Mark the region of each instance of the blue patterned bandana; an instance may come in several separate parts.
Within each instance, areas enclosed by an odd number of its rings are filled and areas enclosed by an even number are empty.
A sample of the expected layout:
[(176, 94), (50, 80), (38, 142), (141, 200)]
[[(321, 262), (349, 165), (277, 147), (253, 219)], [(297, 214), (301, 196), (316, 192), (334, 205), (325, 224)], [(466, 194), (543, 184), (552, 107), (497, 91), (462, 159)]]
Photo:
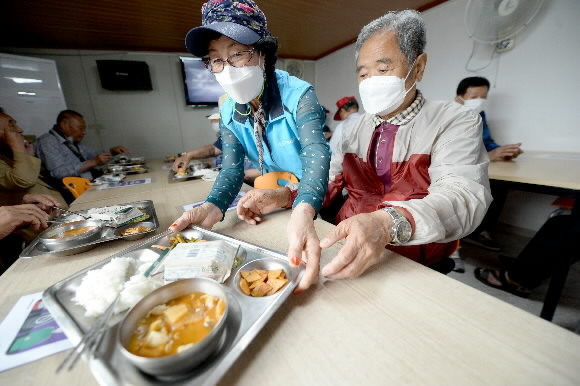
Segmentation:
[(202, 5), (202, 26), (194, 28), (187, 33), (186, 38), (186, 47), (193, 54), (200, 57), (207, 55), (209, 41), (218, 38), (222, 34), (240, 43), (248, 45), (253, 44), (262, 38), (271, 35), (267, 29), (267, 21), (266, 17), (253, 0), (240, 0), (236, 1), (228, 0), (211, 0)]

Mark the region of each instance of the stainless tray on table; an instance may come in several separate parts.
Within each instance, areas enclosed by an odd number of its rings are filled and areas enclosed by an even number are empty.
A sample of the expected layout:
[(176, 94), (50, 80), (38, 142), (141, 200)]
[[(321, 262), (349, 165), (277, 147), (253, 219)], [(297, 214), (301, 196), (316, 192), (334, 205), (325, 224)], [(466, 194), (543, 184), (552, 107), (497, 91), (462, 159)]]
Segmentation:
[(110, 173), (138, 174), (146, 173), (150, 170), (143, 164), (138, 164), (134, 165), (109, 165), (106, 170)]
[(179, 174), (170, 169), (168, 179), (171, 182), (185, 181), (190, 179), (199, 178), (205, 175), (211, 170), (217, 170), (211, 167), (209, 162), (193, 161), (185, 170), (185, 174)]
[[(39, 236), (35, 239), (24, 249), (20, 255), (21, 258), (31, 258), (46, 254), (51, 254), (61, 256), (71, 255), (83, 252), (91, 249), (104, 242), (119, 239), (133, 240), (148, 233), (156, 230), (159, 226), (159, 222), (155, 210), (153, 202), (149, 200), (140, 201), (123, 204), (121, 205), (129, 205), (139, 209), (150, 217), (142, 221), (129, 224), (116, 228), (108, 226), (102, 227), (100, 235), (95, 240), (88, 242), (80, 242), (79, 244), (62, 249), (56, 250), (50, 250), (40, 241)], [(145, 226), (150, 229), (143, 232), (125, 236), (120, 233), (128, 228), (140, 226)], [(66, 223), (67, 216), (65, 215), (57, 218), (56, 220)], [(87, 210), (75, 212), (86, 216)], [(58, 224), (50, 227), (46, 230), (59, 226)]]
[[(226, 323), (226, 333), (221, 347), (198, 367), (188, 374), (179, 376), (158, 378), (141, 372), (122, 356), (116, 344), (117, 330), (124, 313), (110, 320), (110, 326), (95, 356), (91, 358), (84, 357), (97, 381), (103, 385), (213, 385), (218, 382), (288, 297), (293, 292), (303, 273), (301, 266), (294, 275), (285, 255), (214, 232), (196, 227), (179, 233), (187, 237), (202, 232), (204, 241), (222, 240), (240, 247), (237, 255), (243, 257), (243, 262), (232, 270), (230, 277), (224, 282), (230, 309)], [(54, 285), (46, 290), (43, 295), (44, 303), (73, 344), (77, 344), (94, 322), (93, 318), (84, 317), (84, 309), (73, 303), (72, 299), (83, 278), (89, 270), (99, 268), (106, 264), (114, 257), (131, 257), (137, 259), (152, 254), (158, 255), (161, 251), (150, 247), (155, 244), (169, 245), (169, 235), (160, 234), (137, 246), (125, 250)], [(289, 282), (277, 294), (259, 298), (246, 296), (239, 288), (239, 270), (269, 269), (285, 269)]]

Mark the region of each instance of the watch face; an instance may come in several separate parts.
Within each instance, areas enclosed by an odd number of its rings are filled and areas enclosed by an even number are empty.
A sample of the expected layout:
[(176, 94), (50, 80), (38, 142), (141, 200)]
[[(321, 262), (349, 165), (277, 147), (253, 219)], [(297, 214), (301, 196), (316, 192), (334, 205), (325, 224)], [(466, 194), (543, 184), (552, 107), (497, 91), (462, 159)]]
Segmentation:
[(409, 241), (411, 237), (412, 232), (412, 228), (410, 224), (406, 221), (403, 221), (398, 224), (397, 231), (397, 238), (399, 243), (405, 243)]

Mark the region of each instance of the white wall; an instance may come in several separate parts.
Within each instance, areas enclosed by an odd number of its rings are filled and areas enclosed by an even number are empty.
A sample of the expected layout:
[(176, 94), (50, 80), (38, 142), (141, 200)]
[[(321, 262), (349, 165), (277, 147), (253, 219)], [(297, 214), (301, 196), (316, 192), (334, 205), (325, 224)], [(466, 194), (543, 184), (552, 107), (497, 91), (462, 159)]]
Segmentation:
[[(68, 108), (75, 110), (84, 115), (88, 125), (88, 131), (83, 143), (95, 148), (106, 149), (116, 145), (124, 145), (135, 155), (149, 157), (160, 157), (192, 149), (214, 142), (215, 136), (206, 117), (211, 112), (211, 108), (186, 106), (185, 101), (182, 75), (178, 56), (189, 54), (174, 54), (156, 53), (61, 50), (45, 50), (17, 49), (11, 51), (23, 55), (52, 59), (56, 62)], [(146, 62), (149, 67), (153, 87), (153, 91), (109, 91), (101, 87), (96, 64), (97, 59), (137, 60)], [(312, 83), (314, 79), (315, 66), (313, 61), (300, 61), (303, 65), (304, 79)], [(276, 66), (284, 69), (285, 62), (282, 58)], [(47, 125), (45, 131), (52, 127)]]
[(0, 53), (0, 106), (9, 114), (16, 119), (19, 125), (27, 128), (27, 135), (38, 135), (44, 133), (52, 125), (57, 114), (66, 108), (66, 104), (61, 86), (55, 61), (24, 56), (4, 54)]
[[(428, 63), (423, 81), (418, 86), (428, 98), (450, 100), (454, 98), (457, 84), (463, 77), (479, 75), (487, 77), (492, 84), (487, 111), (490, 127), (495, 140), (500, 144), (522, 142), (523, 150), (580, 151), (580, 116), (577, 105), (580, 100), (578, 93), (580, 82), (578, 39), (580, 35), (580, 0), (547, 0), (531, 25), (516, 36), (516, 44), (514, 49), (496, 56), (489, 68), (478, 73), (467, 72), (465, 65), (472, 49), (472, 42), (466, 34), (463, 21), (467, 0), (451, 0), (422, 13), (427, 27), (427, 43)], [(321, 59), (316, 62), (316, 86), (319, 99), (326, 105), (333, 105), (340, 97), (350, 95), (359, 96), (356, 82), (353, 44)], [(554, 209), (550, 205), (555, 197), (521, 192), (511, 192), (500, 221), (529, 230), (537, 230), (542, 225), (550, 211)], [(480, 66), (487, 57), (478, 53), (473, 65)]]

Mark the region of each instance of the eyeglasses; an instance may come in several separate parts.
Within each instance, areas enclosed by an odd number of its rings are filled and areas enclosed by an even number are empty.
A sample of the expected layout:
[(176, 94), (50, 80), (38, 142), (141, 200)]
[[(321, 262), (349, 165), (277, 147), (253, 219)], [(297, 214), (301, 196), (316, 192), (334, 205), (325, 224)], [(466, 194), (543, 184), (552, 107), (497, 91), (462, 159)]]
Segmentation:
[(237, 52), (231, 55), (225, 60), (217, 58), (215, 59), (211, 59), (207, 58), (203, 60), (206, 67), (210, 72), (215, 73), (219, 73), (223, 71), (226, 62), (233, 67), (241, 67), (247, 64), (251, 59), (255, 51), (255, 48), (250, 48), (252, 49)]

